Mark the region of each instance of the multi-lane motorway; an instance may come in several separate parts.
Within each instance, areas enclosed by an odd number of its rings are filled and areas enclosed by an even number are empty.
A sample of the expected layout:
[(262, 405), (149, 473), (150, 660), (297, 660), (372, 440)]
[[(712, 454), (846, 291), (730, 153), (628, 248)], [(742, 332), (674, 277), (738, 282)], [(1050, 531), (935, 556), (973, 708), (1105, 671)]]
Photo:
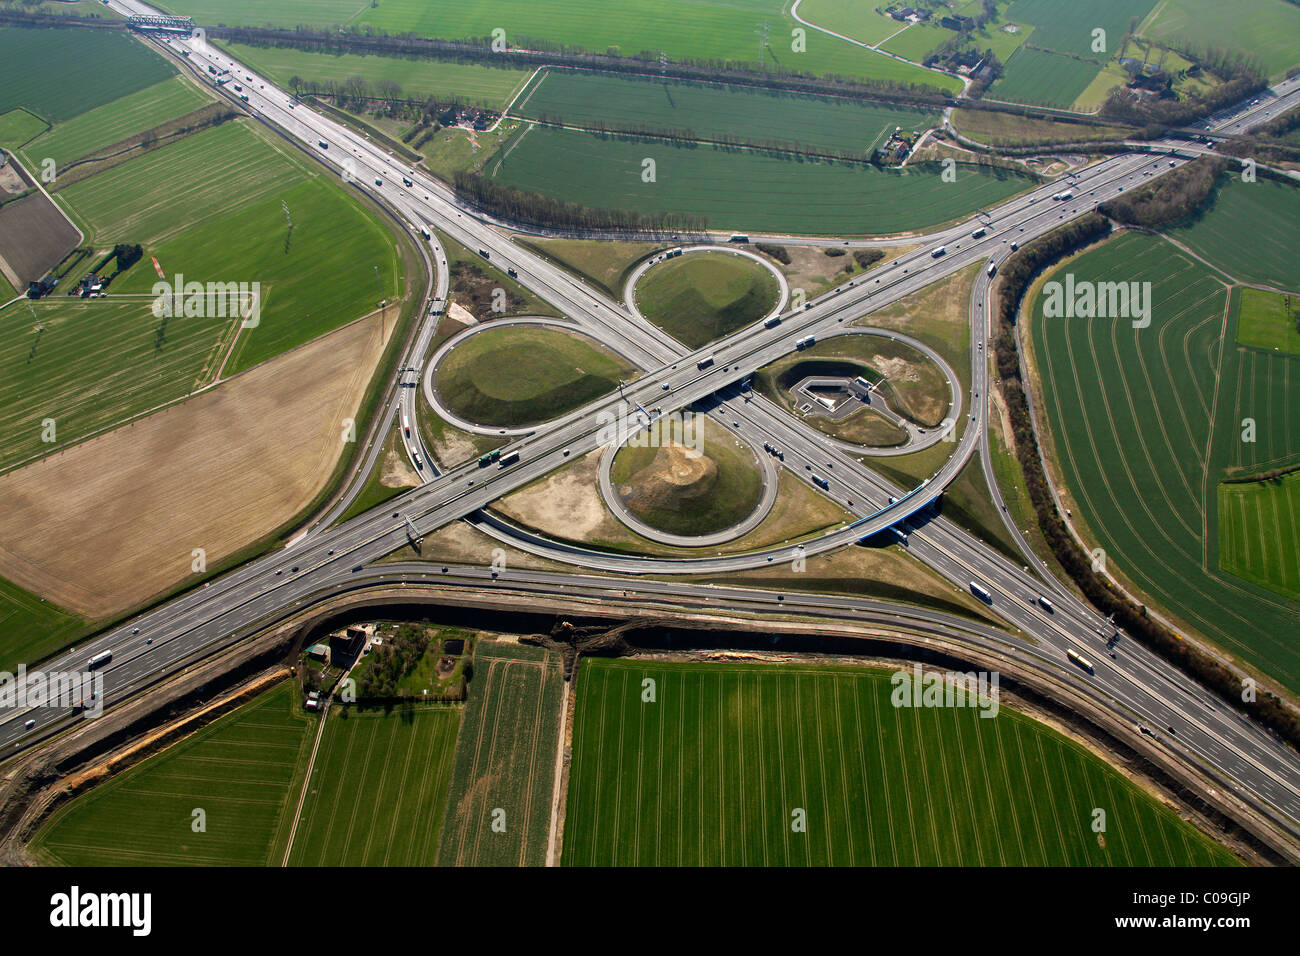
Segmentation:
[[(104, 670), (107, 704), (311, 601), (376, 576), (418, 572), (368, 566), (405, 543), (412, 524), (421, 535), (463, 517), (517, 547), (618, 577), (601, 585), (643, 595), (691, 595), (727, 609), (804, 606), (857, 615), (896, 614), (901, 624), (924, 617), (919, 611), (857, 599), (804, 599), (767, 592), (654, 582), (627, 575), (675, 573), (708, 574), (758, 567), (826, 551), (898, 524), (908, 530), (906, 548), (961, 589), (976, 581), (991, 594), (990, 610), (1023, 635), (998, 641), (1038, 660), (1127, 718), (1159, 730), (1167, 746), (1212, 773), (1294, 832), (1300, 833), (1300, 757), (1152, 654), (1126, 642), (1112, 661), (1102, 648), (1110, 627), (1025, 552), (1037, 574), (1007, 560), (957, 526), (927, 510), (977, 450), (985, 450), (989, 384), (987, 275), (982, 267), (971, 309), (971, 396), (959, 410), (965, 426), (948, 461), (918, 489), (897, 489), (836, 445), (760, 397), (743, 400), (732, 386), (810, 335), (823, 338), (961, 268), (1004, 260), (1011, 243), (1031, 239), (1184, 161), (1175, 155), (1126, 154), (1088, 166), (1069, 179), (1073, 199), (1057, 202), (1058, 182), (1025, 193), (973, 220), (922, 238), (923, 247), (785, 314), (777, 327), (750, 327), (695, 353), (510, 240), (463, 208), (444, 185), (402, 165), (367, 139), (303, 106), (218, 50), (189, 37), (158, 39), (204, 77), (209, 63), (233, 70), (246, 90), (250, 112), (389, 205), (417, 233), (437, 228), (502, 269), (514, 269), (520, 284), (557, 307), (579, 327), (644, 370), (622, 395), (605, 398), (538, 429), (506, 448), (519, 453), (518, 463), (503, 469), (467, 465), (436, 474), (414, 428), (417, 388), (399, 386), (385, 410), (385, 425), (404, 415), (413, 424), (406, 454), (422, 456), (424, 485), (337, 527), (324, 520), (286, 550), (249, 563), (52, 661), (49, 668), (76, 669), (98, 650), (113, 649), (113, 662)], [(805, 482), (824, 479), (827, 494), (858, 516), (855, 522), (800, 546), (688, 559), (638, 557), (562, 547), (490, 519), (480, 510), (497, 498), (606, 443), (610, 419), (624, 435), (639, 427), (634, 402), (669, 412), (698, 403), (755, 449), (767, 442), (784, 450), (782, 465)], [(21, 746), (58, 728), (68, 715), (48, 710), (5, 713), (0, 722), (0, 744)], [(1221, 129), (1245, 129), (1300, 99), (1300, 77), (1279, 85), (1263, 102), (1214, 118)], [(436, 323), (436, 315), (421, 323), (399, 378), (406, 383), (419, 375)], [(498, 584), (576, 594), (578, 579), (512, 573)], [(424, 246), (438, 277), (428, 310), (441, 310), (447, 295), (445, 252), (433, 239)], [(1092, 676), (1070, 666), (1064, 654), (1072, 646), (1098, 663)], [(135, 0), (109, 0), (120, 13), (156, 13)], [(335, 518), (352, 498), (348, 493), (327, 517)], [(476, 577), (472, 569), (449, 569), (448, 575)], [(382, 442), (376, 442), (365, 461), (372, 464)], [(1038, 599), (1051, 593), (1050, 610)]]

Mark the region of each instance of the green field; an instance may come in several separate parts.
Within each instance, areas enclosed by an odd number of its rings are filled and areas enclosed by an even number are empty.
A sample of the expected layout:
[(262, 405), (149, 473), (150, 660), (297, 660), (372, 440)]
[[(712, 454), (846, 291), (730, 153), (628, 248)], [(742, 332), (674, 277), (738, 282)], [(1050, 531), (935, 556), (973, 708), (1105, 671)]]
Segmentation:
[[(565, 865), (696, 866), (870, 865), (1047, 866), (1231, 865), (1235, 858), (1081, 746), (1005, 706), (994, 719), (982, 719), (974, 708), (894, 708), (888, 672), (838, 667), (666, 663), (586, 658), (579, 672), (563, 859)], [(1094, 809), (1106, 811), (1105, 834), (1093, 831)], [(653, 680), (656, 700), (643, 703), (644, 680)], [(795, 832), (795, 812), (804, 812), (805, 831)]]
[(72, 639), (88, 626), (88, 622), (5, 580), (0, 578), (0, 633), (6, 637), (0, 659), (0, 670), (14, 672), (19, 664), (33, 665), (48, 655), (68, 645)]
[(620, 380), (630, 380), (636, 370), (590, 339), (552, 327), (512, 326), (478, 332), (448, 353), (436, 372), (436, 390), (451, 411), (476, 424), (516, 427), (548, 421), (614, 390)]
[(807, 21), (868, 44), (878, 44), (886, 38), (903, 30), (908, 25), (894, 20), (883, 12), (857, 0), (804, 0), (799, 9), (800, 16)]
[(324, 26), (347, 23), (354, 19), (361, 7), (355, 0), (274, 0), (275, 15), (272, 19), (266, 0), (166, 0), (153, 5), (160, 9), (180, 15), (192, 15), (198, 23), (223, 23), (231, 25), (244, 25), (261, 26), (271, 23), (292, 27), (301, 24)]
[(535, 647), (481, 639), (475, 642), (474, 671), (456, 745), (453, 776), (447, 803), (437, 863), (444, 866), (541, 866), (545, 864), (555, 775), (563, 684), (558, 657)]
[[(707, 217), (710, 227), (826, 235), (886, 234), (926, 228), (995, 204), (1032, 185), (1032, 179), (1004, 171), (958, 166), (956, 182), (943, 182), (938, 166), (912, 167), (904, 171), (887, 171), (857, 164), (804, 161), (747, 151), (731, 151), (710, 147), (685, 147), (548, 128), (531, 128), (509, 142), (485, 167), (488, 174), (502, 183), (594, 207), (628, 209), (644, 213), (667, 212)], [(642, 182), (643, 158), (656, 161), (656, 182)]]
[(1241, 303), (1238, 316), (1237, 339), (1238, 344), (1268, 350), (1276, 350), (1300, 356), (1300, 330), (1297, 315), (1300, 311), (1300, 296), (1286, 295), (1244, 287), (1241, 291)]
[[(809, 72), (934, 85), (955, 92), (961, 87), (957, 82), (813, 30), (808, 30), (806, 52), (792, 52), (791, 30), (798, 25), (787, 13), (783, 0), (702, 0), (673, 7), (670, 17), (657, 0), (626, 0), (613, 7), (596, 0), (572, 0), (541, 5), (527, 0), (387, 0), (372, 7), (342, 0), (282, 0), (276, 4), (274, 23), (291, 28), (298, 25), (368, 24), (394, 35), (410, 32), (421, 36), (451, 39), (488, 38), (496, 27), (505, 30), (508, 44), (553, 47), (564, 44), (596, 52), (632, 56), (646, 53), (653, 59), (661, 50), (674, 59), (706, 59), (756, 62), (761, 54), (756, 30), (768, 21), (772, 45), (762, 53), (764, 64)], [(263, 26), (271, 15), (261, 0), (167, 0), (163, 5), (170, 11), (194, 16), (197, 22)]]
[(634, 294), (639, 308), (647, 319), (694, 351), (768, 315), (778, 303), (780, 288), (776, 277), (766, 268), (745, 257), (722, 252), (692, 252), (653, 266), (639, 280)]
[[(702, 432), (685, 432), (685, 425), (668, 423), (649, 432), (653, 440), (644, 446), (626, 445), (617, 452), (611, 466), (610, 478), (627, 509), (651, 526), (676, 535), (705, 535), (732, 527), (750, 515), (761, 501), (763, 485), (753, 451), (710, 419), (695, 415), (690, 421), (691, 429), (702, 427)], [(668, 450), (669, 442), (683, 438), (688, 446), (702, 438), (704, 455), (683, 451), (679, 444)], [(681, 483), (680, 471), (697, 468), (686, 485)]]
[(1224, 483), (1219, 485), (1220, 563), (1223, 570), (1278, 592), (1300, 603), (1300, 472), (1293, 472), (1279, 479), (1253, 483)]
[(1300, 220), (1300, 187), (1263, 179), (1250, 183), (1241, 182), (1239, 175), (1231, 174), (1224, 179), (1211, 206), (1193, 224), (1168, 230), (1171, 236), (1240, 281), (1264, 284), (1285, 290), (1300, 291), (1300, 258), (1294, 254), (1294, 224)]
[(388, 712), (337, 705), (331, 709), (310, 780), (289, 861), (292, 866), (433, 866), (435, 862), (460, 715), (459, 706), (411, 706)]
[(383, 81), (396, 82), (401, 88), (403, 97), (414, 100), (436, 99), (444, 102), (456, 97), (470, 104), (500, 110), (529, 76), (529, 71), (513, 68), (499, 68), (489, 65), (397, 57), (320, 53), (277, 47), (259, 47), (231, 43), (222, 45), (230, 55), (287, 90), (292, 77), (297, 76), (308, 85), (359, 77), (374, 86)]
[(641, 260), (664, 247), (663, 242), (635, 242), (608, 240), (531, 239), (516, 236), (516, 242), (550, 259), (591, 284), (616, 302), (622, 302), (628, 275)]
[[(1139, 22), (1152, 10), (1158, 0), (1089, 0), (1085, 3), (1056, 0), (1017, 0), (1005, 10), (1005, 16), (1012, 21), (1034, 25), (1032, 44), (1037, 47), (1066, 54), (1094, 59), (1100, 64), (1119, 52), (1120, 44), (1134, 18)], [(1093, 29), (1104, 29), (1106, 46), (1105, 51), (1093, 52)]]
[[(939, 25), (937, 17), (928, 24), (914, 24), (881, 46), (882, 50), (920, 62), (931, 51), (953, 38), (957, 34)], [(1004, 20), (999, 19), (969, 34), (971, 46), (981, 52), (991, 50), (1004, 65), (1016, 50), (1029, 39), (1033, 27), (1019, 23), (1019, 29), (1013, 33), (1003, 30)]]
[[(1079, 281), (1152, 281), (1151, 326), (1135, 330), (1130, 319), (1044, 319), (1041, 294), (1034, 305), (1032, 337), (1056, 459), (1076, 504), (1075, 514), (1085, 540), (1106, 550), (1108, 570), (1132, 581), (1166, 613), (1173, 613), (1211, 639), (1296, 689), (1300, 684), (1300, 606), (1219, 570), (1216, 489), (1217, 481), (1229, 471), (1251, 473), (1295, 462), (1300, 454), (1296, 413), (1300, 397), (1300, 358), (1235, 345), (1237, 294), (1230, 297), (1216, 274), (1158, 237), (1126, 232), (1052, 275), (1059, 282), (1067, 270)], [(1254, 441), (1243, 441), (1244, 419), (1254, 420)]]
[[(55, 812), (31, 845), (39, 859), (70, 866), (250, 866), (279, 865), (299, 788), (306, 768), (314, 719), (300, 711), (295, 682), (285, 682), (174, 746), (113, 778)], [(206, 832), (193, 832), (194, 809), (206, 812)]]
[(1104, 139), (1123, 139), (1129, 131), (1121, 127), (1070, 123), (1020, 116), (1010, 112), (973, 109), (958, 109), (953, 112), (953, 124), (964, 136), (992, 145), (1021, 145), (1060, 142), (1077, 142)]
[(1049, 51), (1026, 46), (1018, 49), (1006, 64), (1003, 76), (993, 83), (988, 92), (989, 98), (1066, 109), (1086, 90), (1101, 68), (1097, 62), (1063, 55)]
[(21, 7), (21, 12), (73, 17), (96, 17), (111, 21), (120, 19), (121, 15), (107, 6), (100, 0), (4, 0), (11, 7)]
[(60, 123), (28, 144), (22, 153), (29, 162), (35, 164), (45, 157), (53, 158), (60, 168), (95, 151), (117, 143), (130, 136), (155, 127), (200, 108), (211, 101), (210, 97), (193, 84), (180, 77), (171, 77), (149, 87), (100, 106)]
[(566, 125), (652, 128), (695, 139), (715, 140), (728, 136), (759, 146), (774, 142), (806, 149), (849, 150), (868, 156), (873, 148), (883, 144), (898, 125), (907, 130), (921, 130), (935, 124), (939, 117), (936, 111), (893, 107), (853, 99), (776, 93), (752, 88), (550, 69), (511, 109), (512, 115)]
[[(306, 342), (375, 309), (381, 295), (391, 300), (401, 285), (402, 260), (389, 232), (372, 212), (359, 207), (340, 181), (239, 121), (190, 135), (57, 192), (56, 196), (100, 249), (120, 241), (144, 244), (145, 259), (112, 285), (112, 294), (150, 292), (157, 281), (148, 257), (156, 256), (170, 283), (178, 273), (188, 281), (261, 284), (261, 324), (242, 333), (224, 373), (228, 376)], [(290, 230), (282, 203), (287, 205), (293, 222)]]
[(126, 32), (67, 29), (31, 29), (0, 27), (0, 114), (21, 106), (55, 124), (150, 86), (176, 74), (176, 69)]
[(0, 146), (14, 150), (38, 136), (49, 128), (49, 124), (39, 117), (23, 109), (14, 108), (0, 116)]
[(1258, 59), (1275, 80), (1290, 66), (1300, 63), (1300, 9), (1285, 0), (1242, 0), (1229, 4), (1208, 0), (1165, 0), (1159, 7), (1153, 19), (1145, 25), (1142, 34), (1177, 47), (1189, 45), (1199, 51), (1211, 46), (1225, 47)]
[[(151, 300), (145, 297), (94, 300), (56, 296), (35, 302), (21, 301), (0, 311), (0, 468), (64, 447), (95, 431), (182, 396), (210, 380), (239, 320), (230, 318), (157, 318), (151, 312)], [(47, 441), (45, 420), (54, 419), (53, 441)]]

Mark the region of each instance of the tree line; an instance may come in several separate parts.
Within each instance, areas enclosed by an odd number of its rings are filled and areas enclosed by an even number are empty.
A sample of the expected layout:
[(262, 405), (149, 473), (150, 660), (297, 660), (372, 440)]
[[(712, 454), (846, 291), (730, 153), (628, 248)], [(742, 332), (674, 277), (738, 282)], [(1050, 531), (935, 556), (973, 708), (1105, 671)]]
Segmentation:
[(627, 56), (608, 51), (601, 55), (575, 46), (543, 42), (520, 36), (510, 41), (530, 48), (495, 52), (488, 37), (463, 40), (432, 39), (408, 34), (391, 35), (367, 26), (331, 29), (300, 26), (293, 29), (216, 26), (208, 31), (213, 38), (263, 47), (286, 47), (316, 52), (377, 54), (413, 58), (449, 59), (514, 69), (533, 69), (543, 66), (569, 67), (639, 75), (652, 71), (661, 78), (714, 81), (792, 92), (875, 96), (886, 95), (892, 100), (942, 107), (955, 102), (950, 94), (934, 85), (806, 72), (777, 65), (718, 59), (681, 58), (660, 64), (657, 51)]
[(1154, 179), (1143, 187), (1131, 189), (1101, 204), (1099, 211), (1115, 220), (1131, 225), (1154, 228), (1188, 219), (1203, 211), (1213, 196), (1217, 180), (1227, 167), (1227, 161), (1219, 157), (1202, 156)]
[(1254, 132), (1258, 135), (1280, 138), (1285, 136), (1300, 126), (1300, 106), (1287, 111), (1263, 124), (1255, 127)]
[(476, 172), (457, 170), (454, 175), (453, 186), (458, 196), (493, 217), (519, 225), (584, 233), (611, 231), (659, 236), (704, 232), (709, 224), (706, 217), (665, 212), (648, 214), (629, 210), (594, 208), (501, 184)]
[[(1103, 614), (1112, 615), (1115, 625), (1213, 690), (1232, 706), (1242, 708), (1243, 677), (1218, 659), (1185, 640), (1148, 615), (1146, 607), (1134, 603), (1093, 568), (1092, 559), (1076, 542), (1058, 511), (1042, 461), (1022, 379), (1015, 328), (1022, 301), (1034, 278), (1061, 258), (1108, 236), (1112, 225), (1102, 214), (1090, 213), (1022, 247), (1002, 265), (997, 289), (999, 329), (995, 341), (996, 366), (1011, 422), (1016, 451), (1039, 526), (1055, 558), (1080, 588), (1086, 598)], [(1300, 717), (1274, 693), (1261, 690), (1251, 708), (1253, 715), (1294, 745), (1300, 743)]]
[[(1275, 468), (1260, 473), (1227, 477), (1223, 479), (1224, 483), (1234, 483), (1241, 484), (1260, 483), (1268, 481), (1275, 481), (1296, 471), (1300, 471), (1300, 464), (1292, 464), (1292, 465)], [(1297, 324), (1300, 325), (1300, 319)]]
[[(799, 159), (850, 162), (861, 164), (871, 160), (864, 151), (809, 146), (798, 140), (774, 138), (762, 139), (743, 137), (728, 131), (721, 131), (705, 136), (688, 127), (667, 127), (650, 124), (610, 123), (600, 118), (580, 124), (571, 124), (598, 135), (651, 140), (679, 147), (711, 146), (730, 151), (745, 149), (780, 157), (792, 156)], [(533, 121), (541, 125), (559, 127), (569, 125), (564, 117), (542, 112)]]
[(1267, 78), (1254, 59), (1212, 47), (1204, 53), (1200, 61), (1204, 67), (1224, 79), (1222, 83), (1207, 90), (1194, 92), (1182, 100), (1137, 95), (1122, 85), (1111, 90), (1100, 111), (1102, 118), (1157, 129), (1190, 125), (1267, 87)]

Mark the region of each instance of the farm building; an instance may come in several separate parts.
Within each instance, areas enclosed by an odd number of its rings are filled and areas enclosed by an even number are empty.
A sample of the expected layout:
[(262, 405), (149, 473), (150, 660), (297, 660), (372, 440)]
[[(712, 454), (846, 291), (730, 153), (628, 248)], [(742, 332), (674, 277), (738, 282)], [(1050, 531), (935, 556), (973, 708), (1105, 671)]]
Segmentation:
[(331, 663), (340, 667), (346, 667), (359, 656), (373, 630), (373, 625), (364, 625), (360, 626), (352, 625), (342, 630), (331, 633), (329, 637), (329, 650)]

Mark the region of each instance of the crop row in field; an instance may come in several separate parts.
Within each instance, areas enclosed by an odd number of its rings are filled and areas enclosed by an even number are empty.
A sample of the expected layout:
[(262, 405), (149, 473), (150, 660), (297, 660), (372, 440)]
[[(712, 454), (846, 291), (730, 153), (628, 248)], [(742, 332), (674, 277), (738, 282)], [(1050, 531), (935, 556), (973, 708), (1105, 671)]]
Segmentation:
[(1227, 469), (1255, 471), (1290, 461), (1298, 451), (1294, 410), (1300, 390), (1300, 359), (1235, 345), (1235, 300), (1214, 273), (1161, 238), (1126, 233), (1053, 273), (1050, 280), (1063, 281), (1068, 270), (1078, 282), (1151, 281), (1150, 327), (1134, 328), (1130, 318), (1044, 318), (1042, 295), (1034, 305), (1032, 336), (1056, 458), (1085, 528), (1085, 539), (1105, 549), (1107, 569), (1131, 580), (1160, 605), (1212, 639), (1295, 687), (1300, 683), (1300, 630), (1296, 606), (1219, 570), (1215, 485)]
[(144, 244), (146, 259), (113, 284), (113, 294), (150, 292), (157, 280), (147, 257), (156, 256), (170, 283), (178, 273), (188, 281), (261, 284), (259, 325), (243, 331), (224, 373), (230, 376), (377, 308), (381, 297), (392, 299), (400, 287), (401, 263), (388, 231), (371, 213), (359, 208), (339, 183), (238, 121), (186, 137), (58, 192), (57, 197), (79, 219), (97, 247), (130, 241)]
[(1220, 186), (1210, 207), (1190, 224), (1169, 229), (1170, 235), (1216, 265), (1238, 281), (1265, 284), (1284, 290), (1300, 291), (1300, 257), (1295, 255), (1294, 238), (1295, 223), (1300, 221), (1300, 187), (1263, 179), (1244, 183), (1237, 174), (1229, 174)]
[(1238, 313), (1237, 342), (1242, 345), (1300, 355), (1300, 296), (1276, 293), (1252, 288), (1241, 288), (1241, 301)]
[(1221, 484), (1219, 488), (1220, 560), (1223, 570), (1300, 601), (1300, 472), (1294, 472), (1281, 478), (1262, 482)]
[(152, 313), (149, 297), (87, 300), (59, 296), (33, 303), (17, 303), (0, 312), (0, 403), (0, 468), (76, 441), (97, 430), (184, 395), (205, 383), (214, 374), (222, 341), (227, 347), (238, 318), (198, 317), (159, 318)]
[[(184, 395), (214, 380), (229, 352), (223, 374), (227, 376), (308, 341), (375, 307), (381, 281), (387, 297), (398, 287), (400, 263), (385, 229), (331, 182), (239, 125), (229, 125), (188, 137), (85, 180), (59, 193), (101, 249), (115, 242), (142, 242), (146, 258), (115, 279), (110, 299), (80, 300), (59, 295), (37, 303), (16, 303), (0, 313), (0, 366), (9, 371), (0, 381), (0, 465), (11, 465)], [(180, 273), (187, 281), (260, 284), (261, 314), (256, 327), (239, 329), (247, 301), (203, 297), (204, 308), (168, 317), (154, 314), (152, 290), (157, 278), (148, 257), (156, 255), (171, 280)], [(281, 202), (288, 204), (295, 225), (289, 229)]]
[[(644, 662), (587, 658), (578, 675), (572, 764), (564, 838), (564, 863), (571, 865), (986, 865), (1200, 865), (1232, 863), (1230, 855), (1082, 747), (1007, 707), (985, 720), (974, 707), (892, 707), (890, 674), (854, 668)], [(1098, 809), (1104, 813), (1104, 831), (1097, 832)]]
[(151, 86), (104, 104), (58, 124), (46, 133), (29, 142), (22, 154), (31, 164), (38, 165), (47, 157), (54, 160), (57, 169), (135, 134), (153, 128), (199, 108), (211, 100), (206, 94), (182, 77), (171, 77)]
[(807, 149), (848, 150), (864, 154), (883, 144), (897, 126), (913, 132), (937, 123), (936, 111), (891, 106), (844, 98), (779, 93), (737, 86), (550, 69), (512, 106), (511, 115), (569, 125), (650, 128), (669, 130), (700, 139), (717, 139), (727, 136), (758, 144), (777, 142)]
[[(912, 167), (898, 172), (842, 162), (813, 162), (752, 152), (706, 147), (690, 148), (643, 140), (533, 127), (511, 141), (485, 167), (488, 174), (504, 184), (597, 208), (628, 209), (644, 213), (666, 212), (707, 217), (711, 227), (827, 235), (887, 234), (925, 228), (997, 203), (1031, 185), (1031, 179), (1008, 171), (959, 166), (955, 182), (946, 182), (939, 167)], [(654, 159), (655, 181), (644, 182), (645, 159)]]
[(562, 680), (558, 658), (540, 648), (480, 639), (475, 644), (474, 669), (457, 742), (438, 859), (439, 865), (486, 866), (542, 866), (546, 860), (561, 714)]
[(0, 113), (22, 106), (54, 124), (63, 121), (159, 82), (177, 73), (173, 66), (127, 33), (98, 30), (38, 29), (0, 27)]
[(32, 844), (39, 857), (70, 866), (178, 865), (253, 866), (278, 864), (287, 836), (287, 827), (292, 809), (288, 802), (305, 772), (313, 720), (297, 706), (297, 684), (288, 681), (181, 742), (57, 810)]
[(410, 706), (389, 712), (336, 705), (330, 712), (310, 779), (289, 859), (291, 866), (433, 866), (435, 861), (460, 716), (459, 706)]

